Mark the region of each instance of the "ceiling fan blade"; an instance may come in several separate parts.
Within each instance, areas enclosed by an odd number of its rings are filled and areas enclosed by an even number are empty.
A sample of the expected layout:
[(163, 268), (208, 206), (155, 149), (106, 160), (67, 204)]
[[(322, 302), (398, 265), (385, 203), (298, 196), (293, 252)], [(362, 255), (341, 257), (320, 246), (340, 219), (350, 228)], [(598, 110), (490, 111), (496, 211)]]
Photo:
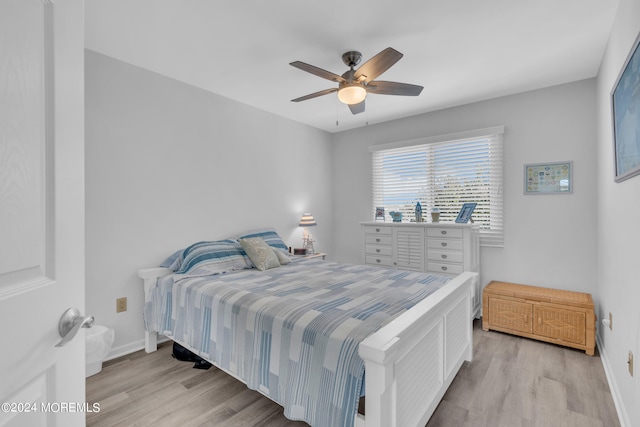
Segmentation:
[(387, 70), (403, 57), (403, 54), (390, 47), (385, 49), (364, 63), (356, 72), (355, 76), (357, 79), (364, 77), (363, 81), (368, 82), (372, 81)]
[(345, 79), (341, 76), (303, 62), (297, 61), (293, 61), (290, 65), (325, 79), (336, 82), (345, 82)]
[(366, 85), (367, 92), (376, 94), (410, 96), (418, 96), (424, 88), (421, 86), (403, 83), (384, 81), (374, 81)]
[(293, 102), (298, 102), (310, 99), (338, 91), (338, 89), (336, 88), (330, 88), (332, 89), (327, 89), (307, 95), (291, 100)]
[(349, 104), (348, 106), (351, 111), (353, 115), (361, 113), (365, 111), (365, 102), (364, 100), (357, 104)]

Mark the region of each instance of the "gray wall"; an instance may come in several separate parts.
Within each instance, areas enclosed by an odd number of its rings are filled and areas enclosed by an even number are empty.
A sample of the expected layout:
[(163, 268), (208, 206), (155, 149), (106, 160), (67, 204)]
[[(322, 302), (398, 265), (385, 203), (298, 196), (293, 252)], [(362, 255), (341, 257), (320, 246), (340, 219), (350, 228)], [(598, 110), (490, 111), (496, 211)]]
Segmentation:
[[(332, 227), (331, 166), (331, 135), (90, 51), (86, 51), (86, 311), (95, 316), (97, 323), (114, 328), (116, 333), (113, 356), (142, 348), (144, 330), (142, 320), (143, 296), (141, 280), (136, 277), (136, 269), (156, 266), (171, 253), (196, 241), (228, 237), (244, 230), (265, 226), (273, 226), (290, 245), (299, 247), (302, 242), (302, 231), (297, 225), (302, 213), (309, 210), (319, 224), (311, 230), (317, 250), (328, 249)], [(116, 300), (120, 297), (128, 297), (128, 311), (115, 314)]]
[[(636, 38), (640, 32), (640, 0), (621, 0), (610, 38), (601, 66), (597, 82), (597, 108), (598, 138), (597, 142), (598, 174), (597, 184), (598, 196), (597, 234), (598, 242), (597, 261), (598, 265), (597, 292), (599, 307), (597, 314), (600, 319), (608, 318), (610, 312), (613, 316), (613, 330), (599, 325), (599, 350), (603, 357), (614, 396), (618, 398), (627, 426), (640, 426), (640, 376), (637, 362), (640, 358), (640, 275), (638, 271), (640, 232), (640, 222), (638, 218), (640, 210), (640, 175), (617, 184), (614, 180), (612, 128), (610, 95), (615, 83)], [(630, 350), (634, 353), (636, 361), (634, 378), (629, 374), (626, 361)]]
[[(596, 268), (596, 173), (595, 79), (577, 82), (448, 109), (336, 134), (333, 141), (334, 182), (334, 225), (332, 253), (335, 259), (347, 262), (360, 262), (360, 221), (371, 220), (371, 156), (367, 148), (373, 145), (440, 135), (500, 125), (504, 125), (504, 194), (505, 240), (504, 248), (481, 248), (481, 280), (484, 285), (493, 279), (595, 293)], [(572, 194), (558, 195), (523, 195), (523, 173), (524, 163), (574, 161), (574, 190)]]

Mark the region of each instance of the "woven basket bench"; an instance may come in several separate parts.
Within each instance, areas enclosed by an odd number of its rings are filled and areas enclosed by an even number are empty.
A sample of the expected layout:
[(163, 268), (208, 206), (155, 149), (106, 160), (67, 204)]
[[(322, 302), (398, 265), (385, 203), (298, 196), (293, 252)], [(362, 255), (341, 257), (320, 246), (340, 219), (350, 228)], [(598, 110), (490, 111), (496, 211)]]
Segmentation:
[(494, 330), (583, 350), (589, 355), (594, 355), (595, 343), (595, 327), (596, 317), (591, 294), (503, 282), (493, 281), (483, 289), (483, 314), (482, 327), (485, 331)]

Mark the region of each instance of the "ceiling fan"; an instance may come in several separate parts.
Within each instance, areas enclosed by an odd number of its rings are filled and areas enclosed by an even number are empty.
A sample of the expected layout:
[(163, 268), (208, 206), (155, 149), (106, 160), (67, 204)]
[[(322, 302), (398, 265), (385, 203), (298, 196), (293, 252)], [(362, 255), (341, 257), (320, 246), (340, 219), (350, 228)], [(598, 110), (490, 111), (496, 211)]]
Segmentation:
[(384, 81), (376, 81), (375, 79), (387, 70), (403, 57), (403, 54), (390, 47), (385, 49), (370, 59), (357, 69), (353, 69), (360, 61), (362, 57), (361, 52), (351, 51), (342, 54), (342, 61), (351, 68), (341, 76), (317, 67), (298, 61), (289, 64), (295, 67), (339, 84), (337, 88), (327, 89), (294, 99), (291, 102), (299, 102), (331, 93), (336, 92), (340, 101), (348, 105), (353, 114), (362, 113), (365, 109), (365, 100), (367, 93), (389, 95), (418, 96), (422, 90), (422, 86), (403, 83)]

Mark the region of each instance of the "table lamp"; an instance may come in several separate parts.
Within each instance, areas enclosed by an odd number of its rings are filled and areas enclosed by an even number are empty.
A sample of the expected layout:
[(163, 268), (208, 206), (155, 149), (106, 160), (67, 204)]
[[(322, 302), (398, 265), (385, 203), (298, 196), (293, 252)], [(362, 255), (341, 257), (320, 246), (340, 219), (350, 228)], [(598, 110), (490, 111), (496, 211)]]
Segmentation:
[(313, 241), (312, 236), (308, 232), (307, 227), (318, 225), (317, 224), (313, 216), (309, 213), (304, 213), (299, 223), (299, 227), (304, 227), (303, 234), (303, 247), (306, 251), (307, 254), (313, 254), (314, 252)]

